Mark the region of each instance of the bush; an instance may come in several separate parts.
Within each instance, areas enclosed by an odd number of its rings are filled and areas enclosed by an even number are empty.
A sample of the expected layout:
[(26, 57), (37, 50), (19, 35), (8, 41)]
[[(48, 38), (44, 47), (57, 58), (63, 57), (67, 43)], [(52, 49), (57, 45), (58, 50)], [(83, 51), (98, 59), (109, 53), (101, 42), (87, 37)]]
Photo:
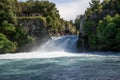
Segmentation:
[(120, 16), (110, 17), (111, 16), (106, 16), (104, 20), (99, 22), (99, 24), (97, 29), (97, 33), (99, 45), (99, 49), (105, 50), (116, 51), (120, 51), (120, 25), (119, 27), (120, 20)]
[(4, 34), (0, 33), (0, 53), (12, 52), (16, 51), (16, 46), (12, 41), (8, 40), (6, 36)]

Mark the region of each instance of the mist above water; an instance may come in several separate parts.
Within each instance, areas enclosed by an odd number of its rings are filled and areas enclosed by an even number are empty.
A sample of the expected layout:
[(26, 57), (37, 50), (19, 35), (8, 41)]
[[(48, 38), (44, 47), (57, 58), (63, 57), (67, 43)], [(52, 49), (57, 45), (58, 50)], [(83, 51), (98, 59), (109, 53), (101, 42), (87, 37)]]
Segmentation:
[(77, 51), (76, 50), (76, 42), (78, 38), (76, 37), (78, 36), (72, 35), (66, 35), (68, 36), (56, 37), (52, 37), (52, 39), (50, 40), (40, 48), (37, 50), (41, 52), (41, 51), (44, 52), (71, 52), (69, 53)]
[(6, 54), (0, 55), (0, 80), (120, 80), (120, 54), (109, 52), (98, 52), (80, 53), (76, 53), (75, 46), (76, 46), (77, 36), (64, 36), (62, 37), (55, 37), (50, 40), (45, 44), (41, 47), (39, 48), (35, 51), (27, 53), (27, 52), (22, 53), (10, 54)]
[(77, 56), (77, 54), (73, 54), (76, 50), (76, 46), (77, 36), (73, 35), (69, 36), (71, 35), (66, 35), (68, 36), (56, 37), (52, 37), (52, 39), (47, 42), (36, 50), (31, 52), (25, 52), (13, 54), (7, 53), (9, 54), (6, 54), (0, 55), (0, 59), (21, 59), (36, 58), (49, 58), (60, 57), (64, 57)]
[[(0, 55), (0, 59), (23, 59), (38, 58), (49, 58), (64, 57), (107, 57), (104, 55), (99, 55), (95, 53), (82, 53), (84, 52), (80, 53), (76, 53), (76, 42), (78, 38), (76, 37), (78, 36), (72, 35), (66, 35), (68, 36), (56, 37), (52, 37), (52, 39), (47, 42), (41, 47), (39, 48), (35, 51), (30, 52), (26, 52), (11, 54), (12, 53), (4, 54)], [(111, 55), (109, 55), (109, 56), (113, 56)], [(101, 52), (100, 54), (102, 54)], [(107, 56), (108, 58), (108, 54)]]

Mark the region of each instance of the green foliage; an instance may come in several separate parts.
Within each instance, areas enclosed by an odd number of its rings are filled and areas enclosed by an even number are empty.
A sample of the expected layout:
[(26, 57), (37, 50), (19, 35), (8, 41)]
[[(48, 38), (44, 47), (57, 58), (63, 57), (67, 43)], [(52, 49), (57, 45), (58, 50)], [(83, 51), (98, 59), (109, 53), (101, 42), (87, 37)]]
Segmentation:
[(14, 4), (18, 1), (15, 0), (0, 0), (0, 52), (2, 53), (11, 52), (15, 52), (16, 50), (16, 44), (14, 42), (14, 38), (13, 40), (14, 36), (13, 37), (14, 33), (15, 35), (16, 29), (14, 24), (16, 24), (16, 20), (15, 16), (16, 16), (15, 12), (16, 10), (15, 5), (12, 4)]
[(4, 34), (0, 33), (0, 53), (9, 52), (15, 52), (16, 48), (16, 46), (12, 41), (8, 40), (6, 36)]
[(28, 33), (26, 33), (26, 32), (20, 25), (19, 28), (16, 29), (15, 40), (16, 42), (17, 40), (17, 45), (18, 47), (22, 47), (27, 44), (30, 43), (31, 43), (31, 44), (35, 42), (35, 39), (28, 35)]
[[(103, 2), (100, 2), (100, 0), (91, 0), (90, 7), (86, 10), (84, 15), (83, 16), (82, 14), (83, 18), (80, 18), (80, 22), (83, 22), (84, 23), (83, 27), (83, 31), (88, 38), (88, 42), (87, 43), (90, 47), (88, 48), (96, 50), (99, 49), (99, 50), (112, 51), (120, 51), (120, 15), (119, 17), (120, 13), (120, 0), (103, 0)], [(75, 21), (75, 23), (80, 23), (76, 21)], [(86, 19), (83, 21), (81, 20)]]
[(80, 17), (78, 15), (77, 18), (75, 20), (75, 25), (78, 30), (79, 30), (80, 22)]
[[(21, 15), (27, 17), (36, 17), (41, 16), (46, 18), (46, 23), (47, 29), (50, 35), (54, 34), (55, 35), (61, 34), (61, 32), (64, 32), (65, 28), (65, 24), (66, 20), (65, 22), (64, 20), (60, 18), (59, 11), (57, 9), (55, 4), (51, 2), (50, 2), (47, 0), (41, 0), (43, 1), (39, 0), (41, 1), (37, 0), (29, 0), (25, 2), (19, 2), (19, 8), (20, 10), (18, 16)], [(73, 28), (73, 25), (72, 26)]]
[(15, 28), (13, 24), (9, 23), (6, 21), (5, 21), (1, 24), (0, 31), (4, 33), (11, 32), (15, 32)]
[(111, 20), (112, 22), (112, 17), (109, 15), (108, 14), (105, 18), (105, 20), (110, 22)]
[(50, 33), (52, 37), (54, 34), (55, 36), (61, 34), (63, 35), (66, 28), (65, 24), (67, 23), (69, 26), (69, 30), (73, 31), (74, 28), (72, 27), (74, 26), (72, 22), (67, 22), (61, 18), (60, 17), (59, 12), (57, 9), (55, 4), (46, 0), (29, 0), (25, 2), (18, 2), (18, 0), (0, 0), (0, 51), (1, 53), (6, 52), (4, 53), (9, 52), (20, 51), (20, 49), (27, 48), (28, 48), (33, 45), (37, 44), (37, 42), (42, 42), (42, 38), (46, 36), (47, 34), (47, 38)]
[(3, 21), (7, 20), (9, 24), (10, 23), (16, 23), (15, 15), (16, 17), (15, 12), (15, 5), (12, 5), (17, 1), (15, 0), (1, 0), (0, 3), (0, 22), (1, 20), (0, 25)]
[(114, 17), (106, 16), (106, 18), (102, 21), (100, 22), (98, 28), (97, 29), (98, 33), (96, 34), (98, 34), (99, 44), (99, 48), (105, 50), (120, 51), (120, 35), (119, 37), (120, 33), (119, 32), (120, 28), (119, 23), (120, 25), (120, 16), (118, 17)]
[(85, 26), (83, 29), (85, 33), (85, 35), (90, 35), (88, 36), (93, 35), (95, 34), (95, 31), (93, 31), (97, 28), (94, 26), (96, 23), (97, 22), (90, 20), (92, 21), (87, 20), (89, 21), (84, 22), (84, 26)]
[(42, 23), (44, 24), (48, 23), (46, 22), (46, 18), (41, 16), (31, 16), (29, 17), (17, 17), (18, 20), (28, 21), (33, 20), (33, 21), (38, 20)]
[(9, 23), (6, 21), (5, 21), (1, 24), (0, 28), (0, 32), (7, 36), (8, 39), (14, 42), (14, 34), (16, 33), (16, 29), (14, 25), (10, 23)]

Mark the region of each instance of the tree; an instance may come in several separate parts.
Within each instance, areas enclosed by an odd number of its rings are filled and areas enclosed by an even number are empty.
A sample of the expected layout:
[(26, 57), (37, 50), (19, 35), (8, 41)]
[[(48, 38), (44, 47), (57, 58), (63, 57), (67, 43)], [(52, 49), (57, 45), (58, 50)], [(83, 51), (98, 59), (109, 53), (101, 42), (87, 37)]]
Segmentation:
[[(120, 0), (102, 0), (104, 1), (100, 3), (100, 0), (91, 0), (90, 7), (86, 10), (84, 15), (85, 19), (83, 22), (84, 23), (83, 28), (85, 35), (88, 36), (88, 42), (90, 46), (90, 50), (92, 46), (92, 49), (96, 50), (97, 49), (104, 50), (109, 51), (107, 50), (116, 51), (120, 51), (120, 35), (119, 37), (120, 33), (119, 34), (120, 26), (120, 20), (119, 22), (120, 18), (120, 9), (119, 11), (120, 7)], [(81, 18), (80, 21), (82, 20)]]
[(120, 36), (119, 37), (120, 33), (119, 34), (120, 26), (119, 28), (120, 21), (120, 16), (116, 16), (112, 17), (109, 15), (107, 16), (106, 16), (104, 20), (99, 22), (99, 25), (97, 29), (97, 33), (99, 44), (99, 49), (106, 50), (116, 51), (120, 51), (120, 40), (119, 42)]
[(91, 8), (92, 12), (101, 12), (102, 10), (102, 5), (100, 4), (100, 0), (91, 0), (91, 3), (89, 3)]
[(80, 25), (80, 16), (77, 16), (76, 20), (75, 18), (75, 26), (79, 31)]
[(4, 34), (0, 33), (0, 53), (13, 52), (17, 51), (16, 50), (16, 46), (13, 42), (8, 39), (7, 38)]
[(3, 52), (14, 52), (16, 49), (16, 43), (15, 45), (14, 40), (13, 37), (15, 36), (13, 36), (15, 32), (15, 28), (14, 24), (16, 24), (16, 9), (14, 4), (18, 1), (16, 0), (5, 0), (7, 1), (3, 0), (0, 0), (0, 36), (1, 40), (0, 38), (0, 43), (1, 47), (0, 45), (0, 51)]
[(16, 16), (15, 11), (16, 11), (14, 3), (17, 1), (15, 0), (1, 0), (0, 3), (0, 17), (1, 15), (0, 19), (1, 23), (0, 21), (0, 25), (6, 20), (9, 22), (7, 23), (11, 23), (15, 24), (16, 22), (16, 17), (15, 19)]

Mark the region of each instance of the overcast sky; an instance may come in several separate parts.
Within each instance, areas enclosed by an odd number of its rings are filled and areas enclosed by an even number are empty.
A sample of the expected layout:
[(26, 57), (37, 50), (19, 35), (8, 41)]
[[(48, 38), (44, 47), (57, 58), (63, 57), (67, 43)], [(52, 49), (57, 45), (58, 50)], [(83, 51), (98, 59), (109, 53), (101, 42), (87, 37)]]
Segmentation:
[[(92, 0), (50, 0), (48, 1), (56, 3), (56, 6), (59, 11), (59, 12), (61, 16), (61, 18), (64, 18), (66, 20), (74, 20), (75, 19), (77, 15), (83, 14), (87, 7), (88, 9), (89, 5), (89, 2)], [(22, 0), (20, 1), (24, 1), (26, 0)]]

